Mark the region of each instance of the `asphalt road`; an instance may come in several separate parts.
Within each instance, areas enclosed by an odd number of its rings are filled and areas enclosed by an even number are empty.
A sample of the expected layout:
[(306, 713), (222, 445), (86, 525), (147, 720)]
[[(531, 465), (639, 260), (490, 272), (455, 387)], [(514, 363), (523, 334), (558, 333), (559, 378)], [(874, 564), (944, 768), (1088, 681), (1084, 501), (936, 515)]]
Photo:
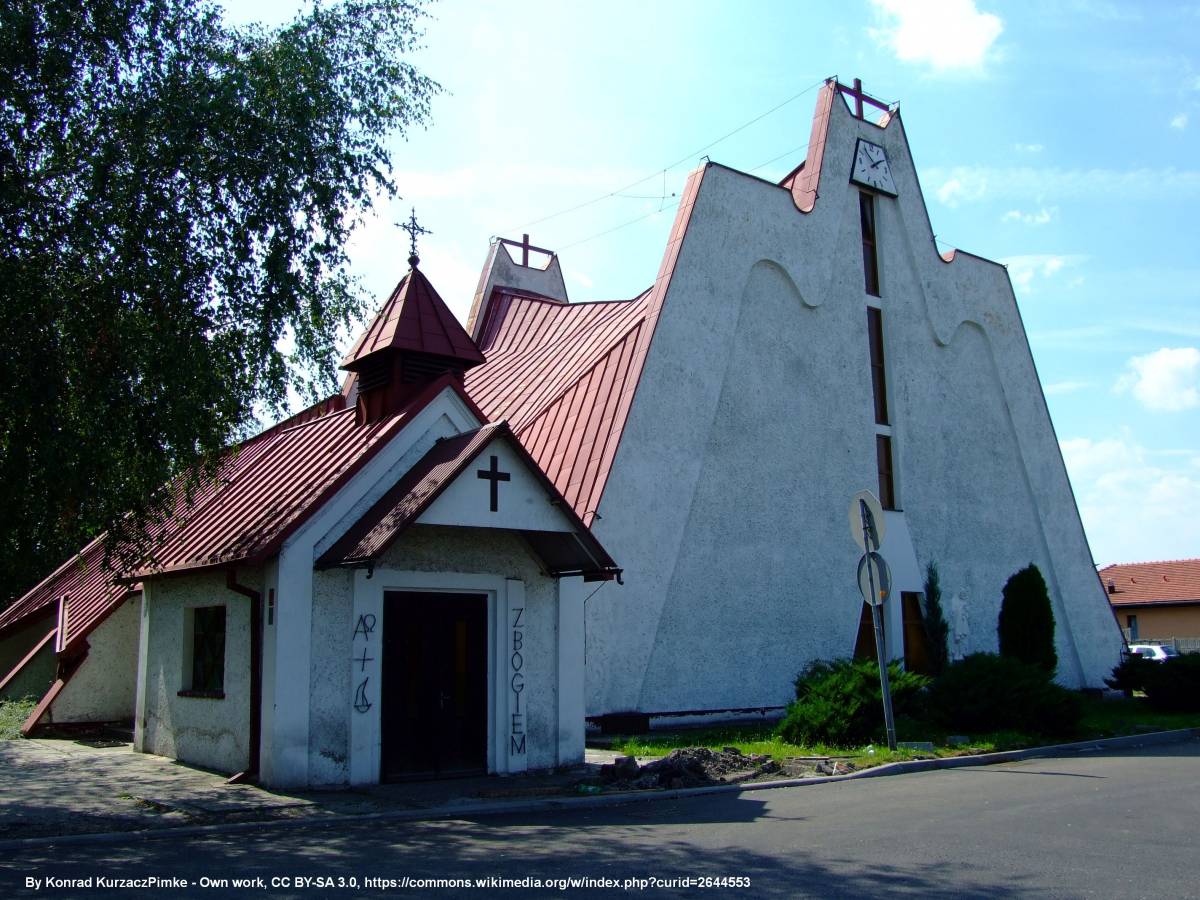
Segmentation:
[[(95, 887), (25, 889), (25, 878), (180, 877), (197, 884), (178, 890), (155, 888), (126, 892), (146, 897), (562, 896), (557, 886), (453, 890), (420, 883), (386, 889), (363, 887), (366, 879), (608, 878), (615, 879), (747, 878), (750, 885), (568, 890), (566, 895), (701, 897), (871, 897), (901, 895), (927, 897), (1200, 897), (1200, 740), (1183, 744), (777, 790), (715, 795), (597, 809), (434, 822), (280, 829), (180, 840), (163, 838), (83, 845), (47, 846), (0, 863), (0, 896), (96, 896), (111, 893)], [(357, 878), (361, 887), (270, 887), (271, 878)], [(200, 887), (204, 879), (262, 878), (266, 888)]]

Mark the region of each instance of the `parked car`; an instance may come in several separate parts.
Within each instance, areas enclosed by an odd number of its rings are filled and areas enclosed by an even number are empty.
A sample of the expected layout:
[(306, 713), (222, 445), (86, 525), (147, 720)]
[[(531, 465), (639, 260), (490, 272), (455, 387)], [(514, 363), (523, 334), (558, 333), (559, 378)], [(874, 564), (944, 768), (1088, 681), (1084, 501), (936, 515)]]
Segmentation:
[(1178, 651), (1172, 646), (1166, 645), (1144, 644), (1129, 644), (1129, 650), (1130, 654), (1135, 654), (1145, 659), (1161, 662), (1180, 655)]

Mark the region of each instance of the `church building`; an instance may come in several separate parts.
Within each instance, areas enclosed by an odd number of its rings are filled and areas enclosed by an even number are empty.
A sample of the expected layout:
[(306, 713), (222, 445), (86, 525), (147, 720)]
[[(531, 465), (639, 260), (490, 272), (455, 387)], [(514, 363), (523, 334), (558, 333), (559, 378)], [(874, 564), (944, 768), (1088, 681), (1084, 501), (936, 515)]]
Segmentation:
[(0, 614), (0, 696), (32, 685), (43, 699), (26, 726), (132, 717), (137, 748), (282, 785), (342, 784), (471, 771), (513, 772), (581, 759), (585, 716), (602, 727), (645, 727), (671, 717), (721, 717), (782, 708), (803, 665), (861, 651), (863, 610), (846, 510), (855, 493), (870, 488), (883, 506), (892, 585), (886, 609), (888, 654), (914, 664), (919, 657), (925, 566), (938, 565), (954, 652), (994, 651), (1001, 591), (1008, 576), (1034, 561), (1045, 577), (1053, 603), (1061, 683), (1097, 687), (1118, 659), (1123, 640), (1096, 574), (1005, 267), (965, 252), (938, 254), (899, 112), (831, 78), (819, 93), (806, 160), (778, 184), (708, 161), (689, 176), (654, 284), (630, 300), (569, 303), (557, 255), (522, 241), (493, 241), (464, 330), (412, 257), (412, 267), (341, 365), (348, 373), (342, 392), (240, 445), (197, 499), (166, 526), (154, 562), (135, 572), (107, 572), (98, 542)]

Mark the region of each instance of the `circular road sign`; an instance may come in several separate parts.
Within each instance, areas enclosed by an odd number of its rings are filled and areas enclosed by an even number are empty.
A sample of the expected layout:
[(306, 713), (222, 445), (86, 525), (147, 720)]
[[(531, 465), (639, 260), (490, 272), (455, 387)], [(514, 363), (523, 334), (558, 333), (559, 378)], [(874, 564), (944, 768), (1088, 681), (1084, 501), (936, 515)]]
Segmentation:
[[(885, 534), (886, 526), (880, 502), (870, 490), (864, 490), (855, 494), (850, 503), (848, 514), (851, 535), (855, 542), (863, 552), (880, 549)], [(873, 546), (867, 547), (864, 541), (864, 514), (866, 518), (869, 533)]]
[(890, 569), (884, 558), (877, 551), (862, 555), (859, 562), (857, 578), (860, 591), (866, 603), (873, 606), (880, 606), (884, 603), (891, 591), (891, 578)]

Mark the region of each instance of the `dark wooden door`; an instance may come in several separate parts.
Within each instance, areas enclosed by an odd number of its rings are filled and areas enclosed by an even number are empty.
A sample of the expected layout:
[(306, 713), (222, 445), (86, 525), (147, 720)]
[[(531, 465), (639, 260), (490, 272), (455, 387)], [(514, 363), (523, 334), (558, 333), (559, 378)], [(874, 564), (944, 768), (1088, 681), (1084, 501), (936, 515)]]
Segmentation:
[(383, 638), (381, 716), (383, 781), (420, 777), (445, 777), (483, 773), (486, 769), (486, 665), (487, 604), (485, 595), (435, 593), (391, 592), (385, 594)]

